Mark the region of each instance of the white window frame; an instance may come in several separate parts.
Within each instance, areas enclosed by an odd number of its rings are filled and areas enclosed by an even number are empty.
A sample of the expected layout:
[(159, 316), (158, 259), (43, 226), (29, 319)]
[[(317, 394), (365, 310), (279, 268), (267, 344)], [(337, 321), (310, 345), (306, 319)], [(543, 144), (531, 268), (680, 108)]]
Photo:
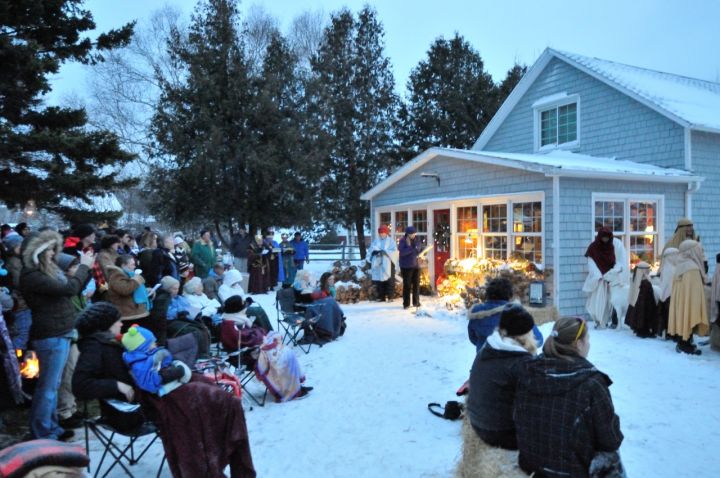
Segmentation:
[(623, 244), (627, 253), (628, 263), (626, 266), (630, 266), (631, 253), (630, 248), (630, 236), (643, 236), (648, 234), (641, 232), (631, 232), (630, 225), (630, 202), (654, 202), (657, 204), (656, 219), (656, 230), (654, 235), (656, 236), (657, 252), (655, 260), (658, 261), (662, 252), (662, 246), (664, 243), (664, 224), (665, 196), (661, 194), (636, 194), (614, 193), (602, 193), (592, 192), (591, 197), (592, 204), (591, 233), (590, 242), (594, 240), (596, 235), (595, 226), (595, 205), (597, 201), (618, 202), (624, 202), (623, 223)]
[[(470, 233), (457, 231), (458, 219), (457, 210), (460, 208), (470, 208), (474, 207), (476, 212), (475, 227), (475, 240), (480, 241), (481, 233), (479, 229), (480, 217), (480, 208), (475, 205), (471, 205), (467, 206), (463, 205), (455, 205), (455, 223), (453, 228), (451, 225), (451, 230), (456, 230), (455, 234), (456, 242), (454, 250), (458, 255), (460, 251), (460, 244), (466, 240), (467, 236), (471, 235)], [(479, 250), (477, 246), (474, 251), (474, 255), (476, 258)], [(467, 248), (467, 250), (471, 250), (471, 248)], [(473, 253), (469, 256), (472, 257)]]
[[(534, 148), (535, 152), (547, 152), (558, 149), (563, 150), (572, 150), (579, 147), (581, 138), (581, 105), (580, 96), (576, 94), (559, 93), (559, 94), (543, 98), (532, 104), (533, 111), (534, 125), (533, 129), (534, 133)], [(576, 140), (560, 144), (549, 144), (541, 147), (541, 114), (546, 111), (568, 105), (574, 103), (576, 104)]]

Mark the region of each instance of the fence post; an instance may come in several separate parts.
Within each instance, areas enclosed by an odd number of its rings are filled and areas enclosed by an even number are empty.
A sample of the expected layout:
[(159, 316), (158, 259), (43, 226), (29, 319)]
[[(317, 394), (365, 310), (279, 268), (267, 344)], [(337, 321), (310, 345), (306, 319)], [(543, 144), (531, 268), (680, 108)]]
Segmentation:
[(344, 261), (345, 261), (346, 247), (346, 243), (344, 240), (341, 247), (341, 260)]

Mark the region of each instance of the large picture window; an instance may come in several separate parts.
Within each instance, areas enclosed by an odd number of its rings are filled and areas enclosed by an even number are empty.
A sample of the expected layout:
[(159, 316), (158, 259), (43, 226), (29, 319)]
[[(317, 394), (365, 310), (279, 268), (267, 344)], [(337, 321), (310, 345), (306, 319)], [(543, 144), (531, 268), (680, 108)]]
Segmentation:
[(395, 219), (394, 223), (395, 227), (394, 232), (396, 241), (400, 239), (400, 238), (404, 236), (405, 230), (408, 225), (408, 211), (395, 211)]
[(542, 212), (541, 201), (531, 202), (513, 203), (513, 243), (512, 258), (525, 259), (532, 262), (541, 263), (543, 259), (542, 254)]
[(596, 197), (594, 203), (594, 214), (593, 223), (595, 232), (601, 227), (607, 227), (613, 231), (613, 235), (622, 241), (628, 251), (631, 265), (643, 261), (652, 265), (659, 259), (658, 255), (659, 251), (658, 218), (661, 217), (659, 209), (661, 202), (657, 199), (607, 198)]
[(456, 232), (457, 244), (457, 252), (456, 256), (461, 259), (464, 258), (477, 256), (478, 238), (478, 218), (477, 213), (478, 209), (475, 205), (471, 207), (458, 207), (456, 211), (457, 219)]
[(483, 252), (485, 257), (501, 260), (522, 259), (537, 263), (543, 263), (542, 244), (542, 201), (516, 202), (509, 201), (503, 204), (482, 205), (482, 225), (481, 229)]
[(482, 219), (483, 251), (485, 257), (494, 259), (503, 260), (507, 260), (507, 204), (499, 204), (497, 205), (487, 205), (482, 207), (483, 213)]

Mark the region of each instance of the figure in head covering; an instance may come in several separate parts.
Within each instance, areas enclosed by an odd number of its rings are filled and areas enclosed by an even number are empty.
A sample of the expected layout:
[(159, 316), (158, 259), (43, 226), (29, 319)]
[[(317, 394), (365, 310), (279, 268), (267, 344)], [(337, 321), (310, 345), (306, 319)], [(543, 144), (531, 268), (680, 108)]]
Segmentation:
[(628, 310), (626, 316), (626, 324), (629, 325), (638, 337), (645, 338), (655, 337), (658, 329), (658, 320), (656, 294), (649, 279), (650, 265), (645, 262), (639, 262), (636, 266), (633, 272), (633, 277), (630, 287)]
[(679, 249), (671, 247), (666, 249), (663, 253), (659, 272), (660, 280), (660, 289), (658, 297), (658, 334), (665, 334), (668, 326), (668, 320), (670, 300), (676, 265), (679, 258)]
[(695, 233), (693, 221), (687, 217), (679, 219), (674, 233), (670, 240), (666, 244), (663, 250), (663, 252), (668, 248), (678, 248), (682, 241), (689, 239), (700, 242), (699, 236)]

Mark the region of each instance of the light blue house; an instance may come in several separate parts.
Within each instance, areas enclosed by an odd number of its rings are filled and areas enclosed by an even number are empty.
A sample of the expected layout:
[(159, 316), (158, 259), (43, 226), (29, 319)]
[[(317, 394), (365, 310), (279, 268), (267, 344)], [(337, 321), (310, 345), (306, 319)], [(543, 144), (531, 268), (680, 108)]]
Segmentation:
[[(679, 217), (691, 217), (709, 258), (720, 252), (720, 189), (720, 84), (693, 79), (554, 50), (547, 48), (518, 84), (470, 150), (432, 148), (420, 154), (362, 196), (371, 203), (373, 225), (389, 224), (398, 237), (407, 225), (414, 224), (422, 236), (436, 243), (430, 262), (431, 277), (438, 276), (447, 257), (491, 257), (505, 259), (520, 255), (553, 271), (548, 287), (552, 301), (563, 314), (583, 314), (586, 296), (580, 291), (587, 272), (585, 251), (599, 225), (609, 226), (624, 242), (631, 261), (656, 262)], [(449, 241), (442, 241), (445, 230), (450, 232)]]

